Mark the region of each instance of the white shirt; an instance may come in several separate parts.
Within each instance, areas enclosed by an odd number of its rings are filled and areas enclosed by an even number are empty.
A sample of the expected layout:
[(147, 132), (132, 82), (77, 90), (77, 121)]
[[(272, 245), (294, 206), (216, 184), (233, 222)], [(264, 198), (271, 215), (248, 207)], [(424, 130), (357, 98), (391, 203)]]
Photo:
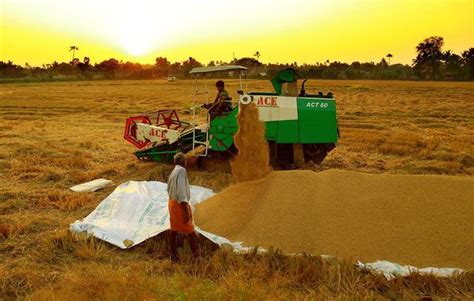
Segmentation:
[(169, 177), (167, 182), (168, 186), (167, 188), (170, 199), (178, 201), (178, 203), (189, 203), (190, 197), (190, 191), (186, 168), (179, 165), (176, 165)]

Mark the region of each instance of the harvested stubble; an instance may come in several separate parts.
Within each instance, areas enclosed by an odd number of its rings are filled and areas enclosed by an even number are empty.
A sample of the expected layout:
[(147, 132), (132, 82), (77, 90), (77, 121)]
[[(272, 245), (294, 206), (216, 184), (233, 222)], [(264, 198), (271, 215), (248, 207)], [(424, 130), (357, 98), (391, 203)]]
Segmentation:
[(247, 245), (279, 248), (285, 252), (323, 254), (366, 261), (385, 260), (422, 267), (456, 267), (474, 271), (474, 198), (474, 178), (442, 176), (378, 175), (334, 170), (328, 170), (319, 173), (308, 171), (283, 171), (273, 172), (264, 179), (242, 183), (229, 187), (197, 207), (196, 224), (204, 230), (223, 236), (233, 241), (242, 241)]
[(235, 159), (231, 161), (232, 173), (237, 182), (241, 182), (260, 179), (269, 174), (271, 170), (269, 166), (269, 154), (268, 145), (265, 136), (265, 125), (259, 120), (258, 109), (254, 103), (247, 105), (241, 105), (239, 109), (237, 120), (239, 128), (234, 138), (235, 145), (239, 152)]

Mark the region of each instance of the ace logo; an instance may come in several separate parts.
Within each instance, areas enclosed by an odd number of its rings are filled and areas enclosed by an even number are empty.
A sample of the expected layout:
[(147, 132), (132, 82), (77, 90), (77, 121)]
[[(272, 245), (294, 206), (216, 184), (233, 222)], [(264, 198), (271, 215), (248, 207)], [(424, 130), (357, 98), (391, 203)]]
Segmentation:
[(279, 106), (277, 104), (277, 97), (275, 96), (259, 96), (257, 99), (257, 106), (262, 106), (275, 107)]
[(166, 138), (166, 130), (162, 130), (151, 128), (149, 134), (150, 136), (154, 136), (162, 139)]

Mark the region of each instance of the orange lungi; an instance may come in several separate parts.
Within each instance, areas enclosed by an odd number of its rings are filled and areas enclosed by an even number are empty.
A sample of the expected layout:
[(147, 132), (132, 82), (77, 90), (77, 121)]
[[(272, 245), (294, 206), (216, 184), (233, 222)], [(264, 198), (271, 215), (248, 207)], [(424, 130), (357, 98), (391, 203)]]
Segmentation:
[(171, 230), (181, 233), (190, 233), (194, 232), (194, 227), (192, 219), (192, 213), (190, 205), (186, 203), (188, 207), (191, 217), (185, 224), (186, 217), (187, 219), (186, 213), (181, 204), (174, 200), (169, 199), (168, 204), (170, 219), (170, 226)]

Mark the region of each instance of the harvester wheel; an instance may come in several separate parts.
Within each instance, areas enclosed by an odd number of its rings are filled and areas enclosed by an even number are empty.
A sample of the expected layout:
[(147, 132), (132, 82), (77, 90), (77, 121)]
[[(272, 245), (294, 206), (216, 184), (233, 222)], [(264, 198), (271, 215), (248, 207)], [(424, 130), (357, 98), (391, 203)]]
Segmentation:
[(327, 155), (335, 146), (334, 144), (304, 144), (303, 150), (304, 152), (305, 160), (306, 162), (311, 161), (316, 164), (320, 164), (325, 158)]
[(231, 173), (232, 171), (230, 163), (231, 155), (225, 152), (214, 152), (206, 157), (198, 157), (197, 162), (197, 166), (199, 170), (211, 172), (218, 172)]
[(286, 170), (291, 169), (297, 169), (293, 161), (293, 144), (278, 144), (273, 141), (269, 141), (270, 162), (273, 168)]

